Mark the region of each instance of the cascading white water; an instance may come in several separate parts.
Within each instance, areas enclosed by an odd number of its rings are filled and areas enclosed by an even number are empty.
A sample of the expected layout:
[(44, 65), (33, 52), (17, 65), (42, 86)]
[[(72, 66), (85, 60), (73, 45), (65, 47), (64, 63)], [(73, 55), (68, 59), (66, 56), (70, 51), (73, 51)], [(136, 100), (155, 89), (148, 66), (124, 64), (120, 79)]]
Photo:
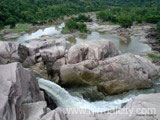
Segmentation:
[(41, 89), (45, 90), (50, 96), (51, 94), (52, 99), (56, 102), (59, 107), (70, 108), (81, 108), (91, 110), (93, 112), (105, 112), (105, 111), (117, 108), (120, 108), (122, 104), (127, 102), (131, 100), (134, 96), (131, 96), (127, 98), (121, 100), (119, 99), (111, 102), (101, 101), (93, 102), (89, 102), (83, 99), (76, 97), (73, 96), (69, 94), (70, 93), (66, 91), (66, 90), (62, 88), (58, 85), (53, 82), (52, 82), (48, 80), (46, 80), (42, 78), (38, 78), (38, 82)]

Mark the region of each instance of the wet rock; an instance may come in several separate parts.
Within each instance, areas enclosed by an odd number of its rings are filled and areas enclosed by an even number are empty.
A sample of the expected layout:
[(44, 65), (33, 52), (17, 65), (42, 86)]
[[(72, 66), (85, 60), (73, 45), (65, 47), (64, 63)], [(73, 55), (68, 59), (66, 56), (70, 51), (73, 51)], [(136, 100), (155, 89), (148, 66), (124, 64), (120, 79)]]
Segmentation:
[(127, 103), (125, 107), (118, 110), (114, 110), (104, 113), (94, 113), (88, 110), (84, 109), (72, 109), (58, 108), (55, 110), (51, 111), (42, 117), (40, 120), (156, 120), (160, 119), (160, 103), (159, 105), (160, 99), (160, 95), (159, 93), (157, 94), (152, 94), (140, 95), (133, 100), (128, 103)]
[(75, 64), (85, 60), (104, 60), (105, 58), (112, 57), (118, 55), (119, 55), (120, 52), (119, 51), (111, 41), (87, 41), (89, 42), (85, 42), (77, 44), (71, 47), (68, 52), (68, 63), (71, 64)]
[(28, 56), (31, 56), (29, 54), (29, 50), (26, 46), (19, 44), (18, 49), (18, 54), (22, 62), (25, 61)]
[(23, 118), (21, 106), (23, 103), (34, 102), (41, 100), (43, 100), (43, 96), (42, 96), (37, 82), (31, 71), (24, 69), (20, 63), (11, 63), (13, 64), (1, 65), (0, 66), (0, 104), (0, 118), (3, 120), (19, 120)]
[(99, 86), (99, 90), (107, 94), (116, 94), (133, 89), (148, 88), (152, 87), (152, 80), (157, 79), (159, 76), (159, 67), (157, 67), (153, 64), (148, 59), (141, 57), (137, 55), (129, 54), (123, 54), (125, 55), (121, 55), (106, 59), (107, 60), (100, 61), (88, 60), (81, 62), (77, 64), (69, 64), (62, 66), (61, 71), (61, 84), (64, 85), (69, 86), (67, 85), (73, 86), (77, 86), (85, 84), (92, 85), (97, 85)]
[(76, 88), (68, 89), (67, 92), (68, 90), (71, 95), (79, 97), (88, 101), (93, 101), (91, 102), (99, 100), (103, 100), (105, 97), (103, 93), (99, 92), (96, 86), (92, 86), (90, 87), (84, 87)]

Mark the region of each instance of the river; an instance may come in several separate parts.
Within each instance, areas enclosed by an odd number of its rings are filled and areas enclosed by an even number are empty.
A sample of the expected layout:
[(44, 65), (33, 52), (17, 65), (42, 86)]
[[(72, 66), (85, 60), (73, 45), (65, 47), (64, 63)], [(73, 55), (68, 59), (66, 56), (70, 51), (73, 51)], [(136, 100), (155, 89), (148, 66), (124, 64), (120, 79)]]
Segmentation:
[[(159, 86), (160, 88), (160, 86), (158, 82), (157, 87), (151, 89), (143, 90), (135, 90), (121, 94), (113, 96), (107, 96), (104, 100), (92, 102), (90, 102), (81, 98), (73, 96), (68, 92), (64, 89), (52, 82), (40, 78), (38, 79), (40, 87), (41, 88), (47, 91), (52, 97), (55, 102), (56, 100), (57, 105), (61, 107), (68, 107), (85, 108), (90, 110), (94, 112), (103, 112), (108, 110), (122, 107), (123, 104), (129, 101), (139, 94), (149, 93), (160, 92)], [(109, 40), (113, 42), (119, 50), (123, 53), (130, 53), (139, 54), (146, 51), (150, 51), (151, 50), (150, 46), (146, 44), (139, 41), (140, 38), (137, 36), (130, 36), (130, 40), (127, 44), (120, 41), (120, 37), (116, 34), (112, 34), (107, 32), (102, 33), (93, 31), (91, 31), (91, 33), (84, 36), (78, 36), (74, 37), (75, 42), (72, 44), (78, 44), (76, 43), (82, 42), (96, 40)], [(31, 40), (35, 39), (35, 40), (43, 36), (49, 36), (53, 37), (58, 36), (60, 37), (64, 35), (61, 34), (62, 27), (64, 27), (64, 23), (60, 24), (62, 25), (57, 26), (53, 26), (42, 29), (40, 29), (32, 33), (26, 33), (19, 37), (14, 41), (17, 43), (22, 43), (22, 44)]]

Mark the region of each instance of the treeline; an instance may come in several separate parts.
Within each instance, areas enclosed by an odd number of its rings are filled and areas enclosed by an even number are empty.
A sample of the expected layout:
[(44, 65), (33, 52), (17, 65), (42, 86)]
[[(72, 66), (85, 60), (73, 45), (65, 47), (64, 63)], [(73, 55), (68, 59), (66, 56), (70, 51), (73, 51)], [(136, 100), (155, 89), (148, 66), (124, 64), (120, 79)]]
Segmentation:
[(135, 7), (131, 6), (115, 7), (109, 7), (104, 10), (97, 13), (97, 18), (101, 19), (103, 21), (109, 21), (113, 23), (117, 23), (124, 27), (130, 27), (134, 22), (139, 23), (145, 22), (149, 23), (153, 23), (157, 24), (160, 20), (160, 6), (156, 5), (149, 7), (148, 7), (144, 5), (139, 7), (137, 6)]
[[(115, 12), (120, 9), (121, 14), (125, 10), (121, 10), (125, 7), (125, 9), (128, 7), (129, 11), (125, 11), (128, 13), (125, 15), (129, 16), (129, 14), (132, 14), (132, 10), (137, 9), (145, 9), (141, 10), (146, 14), (145, 10), (149, 11), (151, 10), (150, 15), (155, 15), (159, 15), (159, 12), (156, 12), (159, 10), (160, 6), (160, 0), (0, 0), (0, 27), (2, 27), (6, 25), (10, 25), (13, 26), (17, 23), (28, 23), (39, 24), (47, 22), (51, 22), (58, 18), (62, 18), (67, 15), (77, 14), (77, 13), (94, 11), (107, 9), (107, 11), (111, 9), (112, 13), (114, 13), (115, 17), (120, 12)], [(138, 17), (142, 17), (144, 14), (140, 13)], [(116, 22), (118, 20), (114, 18), (113, 18)], [(123, 21), (123, 14), (121, 16)], [(152, 20), (152, 16), (151, 16), (151, 20)], [(127, 18), (130, 19), (130, 18), (131, 17)], [(149, 17), (148, 20), (150, 19)]]

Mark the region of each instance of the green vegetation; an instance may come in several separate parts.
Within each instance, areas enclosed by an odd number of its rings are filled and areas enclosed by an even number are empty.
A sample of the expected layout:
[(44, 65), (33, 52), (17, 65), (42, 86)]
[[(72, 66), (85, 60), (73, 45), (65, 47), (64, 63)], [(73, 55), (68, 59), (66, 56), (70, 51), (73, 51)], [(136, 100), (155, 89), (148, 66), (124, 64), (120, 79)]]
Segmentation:
[(157, 25), (157, 31), (159, 31), (160, 33), (160, 22), (158, 22)]
[(76, 31), (85, 32), (89, 31), (87, 29), (87, 28), (86, 24), (85, 24), (81, 22), (76, 22), (75, 18), (72, 18), (70, 19), (65, 22), (65, 26), (62, 30), (62, 32), (63, 34)]
[(81, 14), (77, 17), (73, 18), (76, 22), (92, 22), (92, 18), (91, 20), (90, 16), (86, 16), (86, 15)]
[[(119, 24), (123, 27), (130, 27), (134, 22), (139, 23), (145, 22), (150, 23), (152, 23), (157, 24), (160, 19), (160, 6), (158, 6), (160, 3), (157, 1), (152, 0), (149, 2), (149, 1), (142, 3), (144, 4), (138, 5), (132, 5), (132, 7), (129, 3), (129, 6), (127, 3), (121, 6), (116, 6), (108, 7), (104, 10), (101, 11), (97, 13), (97, 18), (102, 20), (103, 21), (109, 21), (113, 23)], [(148, 2), (149, 3), (151, 4), (149, 6)], [(155, 3), (157, 2), (157, 6)]]
[(12, 30), (12, 32), (17, 33), (27, 30), (28, 30), (29, 25), (27, 24), (17, 24)]
[(149, 57), (153, 59), (160, 59), (160, 56), (158, 55), (152, 54), (148, 54), (148, 58)]
[[(125, 27), (129, 27), (133, 21), (137, 21), (139, 23), (145, 21), (145, 22), (156, 23), (159, 21), (160, 17), (160, 0), (1, 0), (0, 3), (0, 28), (7, 25), (11, 25), (11, 27), (14, 27), (16, 23), (24, 23), (41, 24), (54, 21), (58, 18), (62, 18), (65, 16), (87, 12), (105, 10), (98, 17), (104, 21), (111, 21), (115, 23), (119, 23), (123, 26)], [(82, 15), (79, 16), (76, 21), (78, 20), (82, 22), (86, 21), (90, 21), (90, 19), (89, 18)], [(122, 21), (125, 20), (126, 22)]]

